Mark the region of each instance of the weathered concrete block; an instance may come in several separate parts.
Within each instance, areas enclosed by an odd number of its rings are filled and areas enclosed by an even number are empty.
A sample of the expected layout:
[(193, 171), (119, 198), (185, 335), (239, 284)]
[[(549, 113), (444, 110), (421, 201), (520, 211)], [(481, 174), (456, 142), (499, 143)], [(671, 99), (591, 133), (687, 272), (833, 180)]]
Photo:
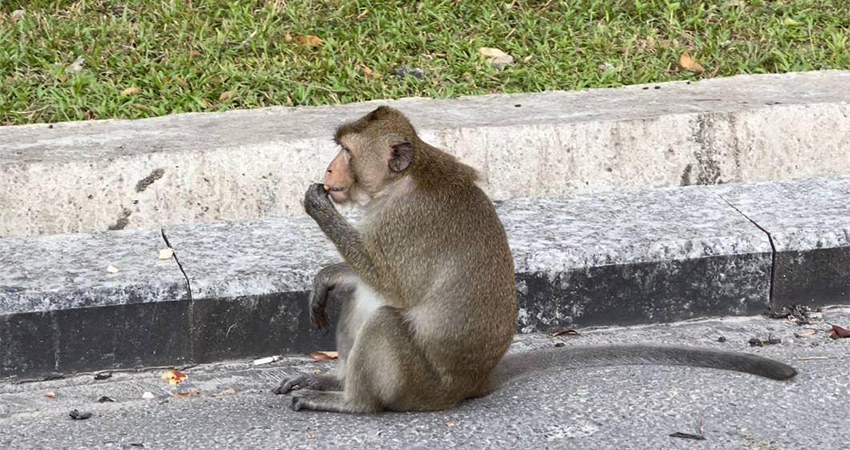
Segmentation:
[[(25, 239), (0, 239), (0, 376), (40, 374), (104, 368), (162, 364), (184, 360), (190, 356), (188, 309), (189, 293), (184, 276), (174, 260), (158, 260), (158, 251), (166, 246), (158, 230), (145, 231), (44, 236)], [(116, 273), (107, 272), (109, 265), (118, 269)]]
[(132, 121), (116, 120), (0, 128), (0, 237), (167, 226), (190, 222), (267, 218), (302, 215), (301, 199), (306, 186), (319, 179), (336, 149), (330, 137), (337, 124), (354, 119), (381, 104), (390, 104), (408, 114), (424, 138), (480, 170), (485, 189), (495, 200), (686, 185), (760, 181), (850, 173), (850, 89), (850, 72), (831, 71), (775, 75), (763, 75), (571, 92), (478, 96), (451, 100), (407, 99), (315, 108), (272, 108), (222, 113), (188, 114)]
[(767, 307), (770, 282), (771, 251), (767, 236), (726, 204), (709, 188), (685, 188), (618, 194), (599, 194), (556, 199), (530, 199), (505, 202), (499, 209), (515, 255), (520, 306), (519, 326), (522, 331), (542, 330), (572, 325), (623, 324), (672, 321), (711, 315), (742, 315), (759, 313)]
[(773, 272), (772, 306), (776, 308), (793, 304), (819, 306), (841, 304), (850, 306), (850, 177), (741, 185), (719, 188), (722, 197), (769, 234), (775, 250)]

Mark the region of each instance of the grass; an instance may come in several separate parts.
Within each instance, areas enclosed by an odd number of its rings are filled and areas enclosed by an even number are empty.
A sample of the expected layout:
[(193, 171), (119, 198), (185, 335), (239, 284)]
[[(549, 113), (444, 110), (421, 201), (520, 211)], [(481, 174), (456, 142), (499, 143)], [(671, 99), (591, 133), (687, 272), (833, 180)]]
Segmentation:
[[(534, 1), (512, 0), (427, 0), (423, 1), (351, 0), (0, 0), (0, 125), (110, 118), (138, 118), (192, 111), (211, 111), (279, 105), (317, 105), (409, 96), (449, 97), (472, 94), (576, 89), (684, 79), (850, 67), (850, 2), (846, 0), (564, 0)], [(493, 69), (478, 53), (480, 47), (496, 47), (514, 56), (514, 63), (502, 70)], [(676, 63), (686, 50), (706, 68), (701, 74), (680, 70)], [(400, 78), (392, 73), (395, 66), (420, 67), (426, 76)], [(304, 34), (322, 38), (322, 44), (312, 47), (297, 43)], [(86, 61), (77, 71), (73, 64), (80, 56)]]

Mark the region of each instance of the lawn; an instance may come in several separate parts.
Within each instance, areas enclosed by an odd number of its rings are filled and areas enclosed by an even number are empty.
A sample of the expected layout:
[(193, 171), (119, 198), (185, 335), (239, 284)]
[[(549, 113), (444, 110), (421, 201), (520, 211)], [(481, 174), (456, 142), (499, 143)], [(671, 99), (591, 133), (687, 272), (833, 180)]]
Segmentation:
[[(580, 89), (682, 79), (691, 80), (747, 73), (770, 73), (850, 67), (850, 0), (681, 0), (583, 0), (539, 1), (441, 0), (425, 1), (337, 0), (102, 0), (94, 1), (0, 0), (0, 125), (92, 119), (149, 117), (189, 111), (216, 111), (277, 105), (319, 105), (408, 96), (450, 97), (482, 93)], [(497, 48), (513, 56), (513, 63), (497, 70), (478, 52), (482, 47)], [(685, 51), (705, 69), (684, 70), (678, 62)], [(421, 69), (422, 77), (396, 75), (397, 66)]]

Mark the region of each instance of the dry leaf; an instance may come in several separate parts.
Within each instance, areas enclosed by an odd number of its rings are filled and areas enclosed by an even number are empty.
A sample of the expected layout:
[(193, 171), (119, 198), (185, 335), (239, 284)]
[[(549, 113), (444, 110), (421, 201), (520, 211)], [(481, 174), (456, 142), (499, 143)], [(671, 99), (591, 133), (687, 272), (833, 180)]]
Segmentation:
[(167, 382), (172, 385), (176, 385), (181, 382), (187, 379), (189, 376), (175, 369), (173, 369), (164, 373), (161, 377), (163, 381)]
[(479, 54), (487, 58), (496, 58), (500, 57), (507, 56), (507, 54), (501, 50), (497, 48), (491, 48), (483, 47), (478, 50)]
[(106, 271), (109, 273), (110, 273), (114, 274), (118, 272), (118, 269), (115, 267), (111, 265), (107, 267)]
[(181, 86), (187, 86), (188, 84), (182, 77), (176, 76), (172, 78), (172, 81), (176, 83)]
[(63, 83), (68, 80), (68, 76), (64, 74), (62, 74), (57, 76), (57, 80), (62, 83)]
[(361, 66), (363, 73), (366, 78), (375, 79), (380, 79), (383, 75), (378, 72), (373, 70), (365, 64), (361, 64)]
[(158, 259), (163, 260), (167, 260), (172, 258), (174, 254), (173, 248), (167, 248), (161, 249), (158, 255)]
[(364, 9), (356, 18), (357, 19), (361, 19), (367, 15), (369, 11), (368, 9)]
[(188, 54), (189, 54), (190, 57), (194, 57), (202, 55), (201, 54), (201, 53), (193, 49), (190, 49)]
[(231, 388), (228, 388), (221, 391), (214, 395), (217, 397), (225, 396), (234, 395), (237, 393), (235, 389)]
[(321, 45), (323, 41), (316, 36), (312, 35), (300, 35), (294, 37), (293, 40), (298, 44), (309, 47), (313, 47)]
[(144, 392), (142, 396), (143, 399), (147, 399), (148, 400), (153, 399), (155, 398), (153, 394), (150, 392)]
[(563, 329), (565, 330), (560, 330), (555, 332), (550, 335), (554, 337), (565, 335), (577, 335), (579, 334), (576, 330), (572, 329)]
[(812, 329), (803, 329), (796, 333), (795, 334), (799, 336), (810, 336), (816, 334), (816, 330)]
[(451, 428), (455, 426), (456, 425), (455, 423), (450, 421), (446, 421), (445, 424), (448, 428)]
[(81, 71), (85, 62), (85, 58), (82, 56), (80, 56), (75, 59), (75, 61), (66, 68), (66, 72), (71, 73), (75, 73)]
[(534, 55), (529, 55), (524, 58), (523, 57), (523, 62), (527, 63), (527, 62), (531, 61), (534, 57)]
[(131, 105), (131, 106), (137, 109), (145, 111), (151, 111), (151, 109), (149, 106), (142, 104), (135, 103)]
[(177, 398), (185, 398), (197, 396), (200, 394), (200, 390), (196, 389), (189, 389), (191, 390), (177, 392), (172, 395), (172, 397)]
[(832, 330), (831, 328), (830, 334), (835, 336), (839, 338), (850, 338), (850, 330), (847, 329), (837, 325), (832, 325)]
[(288, 29), (285, 33), (284, 37), (284, 41), (286, 42), (290, 42), (292, 41), (292, 37)]
[(48, 398), (55, 398), (56, 396), (56, 395), (55, 391), (51, 390), (48, 390), (45, 395)]
[(223, 102), (229, 100), (233, 98), (235, 94), (233, 91), (225, 91), (221, 93), (219, 97), (219, 101)]
[(317, 351), (310, 354), (313, 359), (318, 360), (330, 360), (338, 358), (338, 352), (334, 351)]
[(317, 369), (318, 370), (313, 371), (313, 375), (314, 374), (318, 375), (321, 374), (321, 370)]
[(130, 87), (121, 91), (121, 95), (126, 96), (130, 95), (134, 95), (140, 93), (140, 89), (136, 87)]
[(15, 23), (19, 20), (24, 17), (25, 13), (25, 10), (21, 9), (17, 10), (13, 11), (10, 16), (10, 17), (14, 23), (15, 21)]
[(688, 52), (684, 52), (680, 57), (679, 61), (679, 65), (684, 69), (696, 73), (700, 73), (704, 72), (704, 68), (695, 60), (690, 56)]

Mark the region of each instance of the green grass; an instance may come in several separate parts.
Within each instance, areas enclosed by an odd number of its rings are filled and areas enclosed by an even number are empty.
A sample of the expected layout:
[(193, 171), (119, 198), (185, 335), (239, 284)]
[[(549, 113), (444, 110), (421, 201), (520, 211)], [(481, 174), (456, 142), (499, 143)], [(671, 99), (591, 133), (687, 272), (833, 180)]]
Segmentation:
[[(850, 0), (679, 0), (578, 0), (522, 1), (458, 0), (394, 1), (370, 0), (104, 0), (94, 1), (0, 0), (0, 125), (91, 119), (148, 117), (188, 111), (210, 111), (278, 105), (319, 105), (408, 96), (450, 97), (471, 94), (574, 89), (684, 79), (850, 67)], [(515, 56), (515, 63), (500, 71), (490, 67), (478, 53), (479, 47), (497, 47)], [(686, 50), (706, 68), (702, 75), (680, 70), (676, 62)], [(400, 64), (424, 69), (425, 79), (397, 78), (391, 70)], [(312, 48), (287, 40), (287, 36), (309, 35), (321, 37), (323, 44)], [(86, 59), (82, 69), (72, 73), (67, 69), (80, 55)], [(384, 75), (378, 78), (364, 76), (362, 64)], [(11, 14), (22, 7), (26, 13), (15, 21)], [(138, 94), (122, 95), (123, 89), (138, 87)], [(232, 98), (222, 98), (222, 92), (232, 92)]]

